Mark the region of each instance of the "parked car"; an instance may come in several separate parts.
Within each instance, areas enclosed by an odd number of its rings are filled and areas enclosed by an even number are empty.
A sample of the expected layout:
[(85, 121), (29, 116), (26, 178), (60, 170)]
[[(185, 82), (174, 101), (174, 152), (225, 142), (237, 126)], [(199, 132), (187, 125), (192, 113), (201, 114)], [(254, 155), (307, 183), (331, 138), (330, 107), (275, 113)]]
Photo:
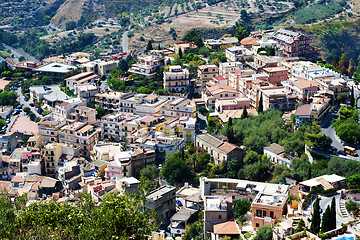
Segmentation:
[(21, 105), (23, 104), (19, 105), (15, 108), (18, 109), (22, 109), (23, 105)]
[(342, 151), (344, 150), (340, 150), (339, 149), (338, 154), (346, 156), (347, 155), (346, 152)]
[(335, 152), (338, 150), (334, 147), (330, 147), (332, 148), (329, 148), (328, 152), (331, 153)]
[(24, 99), (24, 101), (28, 102), (26, 101), (30, 100), (26, 97)]
[(34, 103), (32, 103), (28, 104), (32, 107), (34, 107)]

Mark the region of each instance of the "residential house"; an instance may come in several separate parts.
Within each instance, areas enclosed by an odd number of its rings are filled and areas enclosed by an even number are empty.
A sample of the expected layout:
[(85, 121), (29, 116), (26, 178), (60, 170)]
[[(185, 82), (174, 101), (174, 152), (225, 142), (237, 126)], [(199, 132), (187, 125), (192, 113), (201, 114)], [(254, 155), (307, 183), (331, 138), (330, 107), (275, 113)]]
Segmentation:
[(242, 160), (244, 156), (246, 151), (240, 148), (233, 144), (227, 142), (220, 138), (206, 133), (207, 134), (201, 134), (196, 136), (195, 143), (196, 146), (203, 149), (205, 151), (210, 154), (211, 158), (211, 161), (217, 164), (231, 160), (231, 159)]
[(187, 144), (195, 141), (195, 132), (196, 118), (188, 117), (181, 117), (179, 118), (175, 118), (175, 119), (168, 122), (163, 125), (163, 132), (164, 136), (174, 136), (183, 137)]
[(158, 152), (157, 153), (156, 157), (160, 159), (165, 159), (166, 155), (171, 154), (175, 152), (183, 149), (186, 147), (186, 143), (184, 139), (185, 138), (180, 137), (170, 136), (152, 136), (154, 137), (149, 137), (145, 139), (144, 139), (142, 143), (140, 143), (140, 147), (150, 149), (151, 149)]
[(299, 81), (294, 79), (290, 79), (286, 82), (283, 82), (284, 87), (295, 94), (300, 101), (308, 102), (310, 101), (310, 97), (317, 93), (320, 90), (319, 85), (316, 81), (306, 80), (301, 80)]
[(274, 85), (278, 85), (277, 86), (281, 85), (281, 82), (286, 81), (287, 81), (288, 77), (288, 71), (286, 68), (282, 67), (271, 67), (267, 68), (263, 68), (262, 70), (268, 77), (268, 82)]
[(159, 96), (152, 94), (148, 94), (150, 95), (143, 95), (140, 101), (139, 99), (136, 105), (136, 114), (140, 116), (145, 116), (159, 113), (164, 105), (169, 101), (167, 97), (165, 96)]
[(296, 125), (299, 126), (311, 121), (320, 121), (326, 114), (330, 109), (331, 105), (331, 99), (327, 97), (313, 97), (312, 99), (312, 103), (308, 104), (305, 104), (297, 108), (295, 113), (296, 121)]
[[(228, 79), (230, 73), (237, 70), (241, 70), (245, 67), (243, 67), (243, 63), (239, 62), (224, 62), (219, 64), (219, 75), (227, 79)], [(228, 85), (226, 84), (221, 84), (224, 85)]]
[(225, 110), (230, 110), (243, 109), (246, 107), (248, 110), (250, 107), (250, 100), (246, 98), (234, 98), (236, 99), (231, 99), (221, 100), (217, 99), (215, 103), (215, 111), (221, 113)]
[(270, 157), (271, 161), (277, 164), (286, 164), (289, 168), (291, 165), (291, 160), (285, 156), (285, 148), (282, 146), (276, 143), (273, 143), (268, 146), (264, 147), (264, 155), (266, 155)]
[(103, 198), (105, 194), (106, 193), (115, 191), (116, 192), (117, 192), (115, 184), (108, 180), (109, 181), (97, 181), (93, 184), (91, 184), (87, 186), (88, 192), (92, 198), (94, 202), (100, 202)]
[(180, 237), (186, 233), (186, 226), (195, 220), (196, 216), (197, 210), (189, 208), (182, 208), (174, 214), (170, 219), (170, 223), (169, 228), (170, 228), (170, 232), (173, 238)]
[(241, 46), (232, 46), (234, 47), (227, 48), (225, 52), (226, 56), (228, 62), (239, 62), (250, 61), (253, 59), (254, 53), (246, 48), (245, 48)]
[(30, 71), (30, 72), (34, 69), (43, 65), (45, 64), (41, 62), (26, 61), (22, 61), (22, 62), (17, 63), (12, 66), (16, 69), (14, 70), (22, 71), (27, 72), (25, 71)]
[(264, 87), (260, 88), (260, 92), (261, 92), (263, 99), (263, 106), (264, 110), (268, 108), (272, 108), (280, 110), (285, 111), (293, 110), (295, 108), (295, 104), (297, 103), (295, 95), (290, 93), (283, 87), (273, 87), (267, 86), (269, 87)]
[(205, 102), (205, 106), (209, 111), (214, 110), (215, 110), (215, 106), (216, 100), (223, 100), (227, 99), (228, 100), (237, 98), (240, 95), (239, 91), (238, 91), (233, 88), (229, 86), (221, 85), (214, 85), (216, 86), (207, 87), (202, 93), (202, 98)]
[(205, 87), (205, 83), (212, 79), (213, 78), (217, 76), (218, 76), (219, 72), (219, 68), (215, 65), (202, 65), (198, 67), (198, 80), (201, 85), (201, 87)]
[(78, 122), (82, 122), (90, 124), (93, 124), (97, 122), (96, 117), (97, 112), (96, 111), (95, 109), (79, 105), (74, 108), (72, 108), (69, 112), (67, 116), (67, 122), (69, 123)]
[(168, 71), (164, 71), (164, 88), (169, 90), (171, 92), (183, 92), (188, 90), (189, 82), (190, 84), (189, 78), (190, 78), (188, 69), (184, 69), (180, 66), (170, 66)]
[(154, 209), (156, 212), (161, 221), (168, 219), (176, 212), (176, 188), (171, 186), (163, 186), (151, 192), (150, 193), (150, 194), (145, 197), (145, 210), (147, 211), (151, 211)]
[(95, 74), (91, 72), (82, 72), (84, 73), (80, 73), (65, 79), (66, 86), (69, 87), (70, 90), (74, 90), (76, 85), (86, 84), (90, 84), (95, 83), (96, 80), (100, 79), (97, 74)]
[(80, 147), (80, 154), (85, 157), (87, 157), (90, 155), (90, 151), (92, 150), (94, 145), (97, 143), (99, 136), (99, 130), (97, 129), (92, 125), (86, 123), (80, 122), (74, 122), (61, 128), (60, 132), (59, 133), (59, 142), (71, 145)]
[(264, 68), (268, 68), (275, 67), (279, 65), (279, 62), (283, 61), (282, 58), (277, 57), (273, 57), (262, 55), (254, 55), (254, 61), (252, 62), (247, 62), (247, 65), (251, 66), (249, 67), (256, 71), (260, 71)]
[(197, 48), (197, 47), (194, 43), (190, 42), (178, 42), (174, 44), (175, 53), (178, 54), (180, 49), (182, 50), (182, 53), (184, 53), (188, 50)]
[(206, 238), (210, 238), (211, 236), (211, 232), (212, 234), (217, 223), (225, 222), (231, 219), (233, 219), (234, 215), (232, 208), (233, 202), (233, 201), (231, 197), (221, 196), (205, 196), (204, 201), (204, 233)]
[(113, 112), (117, 111), (124, 112), (129, 112), (134, 113), (136, 108), (136, 103), (137, 105), (138, 101), (135, 97), (136, 93), (134, 92), (125, 93), (119, 92), (109, 91), (111, 92), (100, 93), (96, 94), (96, 98), (95, 101), (96, 105), (105, 109)]
[(115, 69), (117, 68), (118, 61), (114, 61), (110, 60), (111, 61), (106, 61), (99, 59), (96, 60), (91, 62), (87, 62), (79, 66), (86, 69), (86, 72), (92, 72), (92, 73), (100, 75), (105, 76), (109, 74)]
[(77, 97), (81, 99), (85, 99), (85, 100), (87, 104), (90, 103), (95, 102), (96, 94), (98, 93), (98, 89), (95, 85), (91, 84), (82, 84), (80, 85), (76, 85), (75, 88), (75, 94), (77, 94)]
[(249, 89), (251, 87), (253, 79), (252, 78), (252, 77), (255, 73), (255, 71), (250, 69), (245, 69), (247, 70), (238, 69), (240, 70), (236, 70), (229, 73), (228, 77), (229, 81), (228, 82), (228, 86), (232, 87), (234, 89), (239, 91), (243, 94), (246, 94), (248, 88)]
[(220, 50), (222, 46), (226, 46), (235, 45), (238, 43), (238, 39), (235, 37), (224, 37), (216, 40), (214, 39), (206, 39), (204, 42), (205, 46), (209, 48), (209, 49), (216, 50), (216, 51)]
[(346, 178), (335, 174), (331, 174), (333, 175), (324, 175), (304, 181), (300, 182), (299, 185), (299, 197), (303, 200), (305, 196), (309, 194), (312, 189), (319, 187), (325, 189), (323, 190), (336, 189), (340, 189), (344, 187), (346, 187)]
[(54, 114), (50, 114), (41, 119), (41, 120), (38, 124), (38, 135), (42, 136), (43, 140), (46, 142), (58, 142), (59, 140), (59, 132), (62, 127), (66, 124), (66, 119), (62, 117), (60, 117)]
[(141, 75), (147, 77), (148, 79), (152, 79), (156, 76), (158, 67), (165, 65), (164, 57), (162, 55), (155, 53), (150, 53), (147, 55), (141, 55), (137, 56), (138, 61), (137, 63), (132, 65), (128, 72)]
[(244, 38), (240, 41), (240, 45), (249, 50), (250, 50), (254, 47), (252, 46), (258, 45), (260, 40), (258, 38), (250, 37), (251, 36)]
[(181, 117), (185, 116), (190, 117), (195, 117), (196, 115), (196, 105), (193, 104), (190, 99), (186, 98), (182, 98), (180, 97), (169, 102), (165, 105), (163, 105), (160, 111), (161, 114), (166, 117)]

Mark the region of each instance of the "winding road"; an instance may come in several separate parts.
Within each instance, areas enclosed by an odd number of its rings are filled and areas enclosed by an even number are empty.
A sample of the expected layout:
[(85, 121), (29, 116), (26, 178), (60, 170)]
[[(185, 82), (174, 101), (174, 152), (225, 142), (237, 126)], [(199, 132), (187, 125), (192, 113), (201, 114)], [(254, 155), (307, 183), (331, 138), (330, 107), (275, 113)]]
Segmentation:
[(128, 39), (128, 33), (134, 29), (130, 29), (130, 30), (124, 32), (122, 36), (122, 51), (126, 53), (130, 52), (129, 51), (128, 46), (129, 37)]

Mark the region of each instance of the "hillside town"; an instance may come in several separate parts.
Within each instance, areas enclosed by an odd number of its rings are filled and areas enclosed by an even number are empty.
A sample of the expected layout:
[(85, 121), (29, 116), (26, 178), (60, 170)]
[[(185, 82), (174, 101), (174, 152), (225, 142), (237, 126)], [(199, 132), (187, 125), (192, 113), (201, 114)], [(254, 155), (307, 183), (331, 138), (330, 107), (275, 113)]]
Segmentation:
[[(335, 158), (339, 161), (360, 161), (357, 151), (359, 137), (352, 138), (341, 132), (341, 121), (353, 117), (358, 121), (357, 102), (359, 95), (359, 88), (352, 79), (331, 66), (314, 61), (320, 50), (313, 47), (311, 36), (289, 29), (255, 31), (241, 40), (235, 37), (225, 36), (219, 39), (205, 39), (200, 47), (195, 40), (178, 42), (172, 46), (153, 48), (150, 41), (145, 51), (110, 54), (98, 59), (86, 52), (77, 52), (50, 57), (37, 62), (27, 60), (5, 67), (10, 74), (1, 74), (0, 84), (1, 94), (8, 92), (16, 93), (16, 103), (3, 104), (0, 109), (2, 124), (0, 139), (1, 146), (0, 165), (1, 176), (0, 189), (12, 199), (25, 195), (29, 204), (50, 202), (76, 204), (84, 194), (88, 194), (95, 203), (99, 204), (107, 194), (143, 196), (143, 215), (154, 210), (158, 227), (149, 235), (149, 239), (257, 239), (308, 239), (316, 240), (325, 239), (354, 240), (360, 238), (359, 206), (360, 173), (356, 172), (350, 176), (313, 170), (311, 166), (320, 166), (326, 159)], [(262, 131), (266, 138), (249, 139), (256, 127), (256, 118), (268, 124)], [(299, 172), (301, 161), (306, 161), (306, 166)], [(268, 133), (277, 124), (278, 132)], [(214, 59), (211, 53), (219, 53), (219, 57)], [(269, 114), (279, 116), (273, 121)], [(343, 168), (337, 164), (334, 169)], [(190, 55), (191, 61), (184, 60)], [(356, 171), (357, 165), (351, 168)]]

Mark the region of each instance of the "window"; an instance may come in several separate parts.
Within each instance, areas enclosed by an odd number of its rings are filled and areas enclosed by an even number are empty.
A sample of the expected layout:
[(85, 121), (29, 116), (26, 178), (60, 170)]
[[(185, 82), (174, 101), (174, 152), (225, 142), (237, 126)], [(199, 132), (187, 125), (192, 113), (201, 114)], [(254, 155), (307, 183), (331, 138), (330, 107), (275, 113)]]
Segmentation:
[(271, 218), (275, 218), (274, 213), (273, 211), (270, 211), (270, 216)]
[(222, 215), (218, 215), (218, 219), (222, 219)]
[(260, 210), (256, 210), (256, 216), (258, 217), (262, 217), (262, 211)]
[(259, 227), (259, 223), (256, 223), (256, 227)]
[(264, 209), (263, 211), (263, 217), (266, 217), (267, 215), (267, 213)]

